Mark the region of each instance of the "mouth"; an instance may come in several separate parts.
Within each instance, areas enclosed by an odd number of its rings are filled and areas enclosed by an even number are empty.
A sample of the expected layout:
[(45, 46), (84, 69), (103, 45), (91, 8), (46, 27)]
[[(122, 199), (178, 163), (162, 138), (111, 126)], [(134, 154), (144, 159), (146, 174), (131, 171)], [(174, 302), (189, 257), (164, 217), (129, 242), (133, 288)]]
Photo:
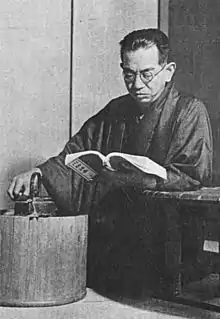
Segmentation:
[(139, 90), (131, 90), (131, 92), (135, 95), (137, 95), (140, 96), (138, 95), (143, 96), (149, 96), (150, 94), (150, 92)]
[(150, 94), (142, 93), (135, 93), (134, 94), (136, 97), (145, 98), (143, 97), (148, 98), (150, 97)]

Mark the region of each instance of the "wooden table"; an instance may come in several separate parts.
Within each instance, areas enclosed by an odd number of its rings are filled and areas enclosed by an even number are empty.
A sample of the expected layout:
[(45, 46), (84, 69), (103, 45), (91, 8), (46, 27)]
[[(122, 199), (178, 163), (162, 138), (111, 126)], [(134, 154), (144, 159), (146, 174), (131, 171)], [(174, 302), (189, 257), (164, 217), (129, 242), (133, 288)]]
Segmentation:
[(220, 273), (220, 257), (219, 253), (220, 233), (220, 186), (213, 188), (203, 188), (197, 191), (179, 192), (161, 192), (145, 191), (143, 201), (155, 201), (162, 211), (164, 215), (163, 220), (165, 232), (164, 243), (164, 263), (165, 267), (161, 285), (161, 291), (169, 292), (170, 295), (176, 296), (181, 294), (183, 286), (191, 281), (197, 280), (211, 273)]

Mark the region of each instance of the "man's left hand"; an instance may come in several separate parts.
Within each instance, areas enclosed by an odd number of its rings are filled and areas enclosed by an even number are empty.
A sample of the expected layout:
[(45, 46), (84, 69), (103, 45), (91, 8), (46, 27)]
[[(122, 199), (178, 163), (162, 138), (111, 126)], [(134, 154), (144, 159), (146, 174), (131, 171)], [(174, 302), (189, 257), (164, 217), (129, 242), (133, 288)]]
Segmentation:
[(147, 174), (132, 166), (128, 167), (127, 164), (124, 170), (116, 171), (111, 171), (107, 168), (103, 168), (98, 179), (101, 182), (108, 185), (109, 188), (113, 188), (129, 186), (133, 186), (142, 189), (140, 190), (149, 189), (154, 189), (156, 186), (156, 180), (154, 175)]

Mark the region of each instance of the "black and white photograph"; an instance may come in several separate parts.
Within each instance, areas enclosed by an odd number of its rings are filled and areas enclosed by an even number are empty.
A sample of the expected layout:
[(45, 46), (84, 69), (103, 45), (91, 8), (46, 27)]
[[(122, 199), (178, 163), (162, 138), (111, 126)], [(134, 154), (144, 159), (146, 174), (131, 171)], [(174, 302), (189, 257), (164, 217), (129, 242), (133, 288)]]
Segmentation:
[(166, 319), (173, 318), (216, 319), (220, 317), (220, 83), (220, 0), (1, 0), (0, 11), (0, 187), (0, 319)]

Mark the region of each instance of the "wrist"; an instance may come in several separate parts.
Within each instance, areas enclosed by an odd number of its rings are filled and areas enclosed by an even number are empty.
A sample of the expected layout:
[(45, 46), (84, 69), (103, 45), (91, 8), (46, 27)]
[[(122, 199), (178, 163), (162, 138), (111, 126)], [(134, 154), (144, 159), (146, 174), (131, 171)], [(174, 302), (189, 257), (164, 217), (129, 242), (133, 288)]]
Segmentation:
[(151, 190), (156, 189), (157, 185), (157, 180), (155, 176), (152, 176), (149, 181), (149, 182), (147, 186), (148, 189), (153, 189)]
[(40, 174), (42, 178), (42, 174), (43, 176), (41, 169), (39, 167), (36, 167), (32, 170), (34, 174), (35, 172)]
[(154, 175), (146, 175), (142, 180), (140, 184), (140, 188), (143, 190), (149, 189), (147, 190), (152, 190), (156, 189), (157, 185), (157, 183), (156, 179)]

